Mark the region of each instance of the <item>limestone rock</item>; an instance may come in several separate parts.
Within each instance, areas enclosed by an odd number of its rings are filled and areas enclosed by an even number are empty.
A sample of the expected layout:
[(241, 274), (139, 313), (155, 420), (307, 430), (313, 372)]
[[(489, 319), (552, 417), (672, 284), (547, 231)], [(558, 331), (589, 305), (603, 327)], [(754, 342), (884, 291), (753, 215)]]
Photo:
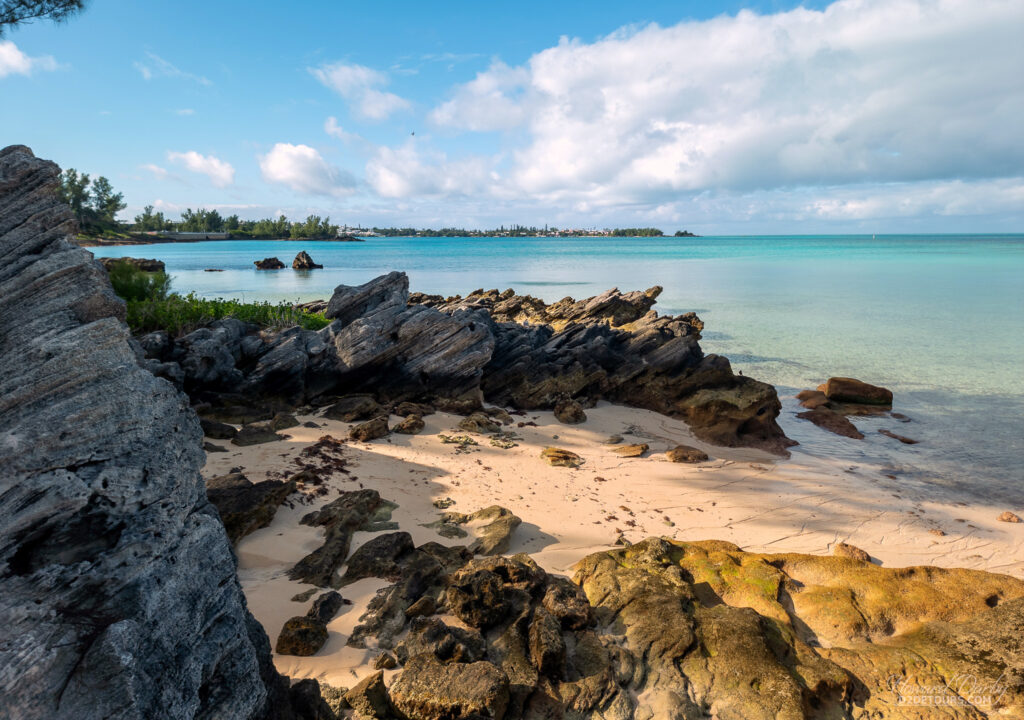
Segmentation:
[(577, 468), (582, 464), (583, 460), (579, 455), (573, 452), (559, 448), (551, 447), (547, 447), (541, 453), (541, 457), (551, 465), (573, 468)]
[(322, 269), (323, 265), (315, 263), (306, 251), (300, 251), (296, 256), (292, 264), (293, 269), (301, 270)]
[(435, 614), (437, 607), (436, 602), (431, 596), (424, 596), (412, 604), (405, 612), (406, 617), (410, 618), (421, 617), (427, 617)]
[(423, 431), (425, 424), (421, 416), (414, 414), (410, 414), (392, 428), (393, 432), (401, 434), (416, 435)]
[(577, 424), (585, 422), (587, 418), (582, 406), (577, 401), (569, 399), (570, 400), (562, 400), (555, 404), (554, 411), (555, 418), (560, 422), (564, 424)]
[(442, 664), (431, 654), (423, 654), (410, 658), (390, 689), (390, 700), (401, 715), (419, 720), (468, 720), (478, 718), (490, 718), (494, 720), (503, 720), (509, 700), (509, 679), (503, 672), (488, 662)]
[(253, 424), (249, 425), (243, 425), (237, 432), (230, 442), (237, 446), (248, 446), (273, 442), (285, 439), (285, 437), (277, 433), (267, 425), (261, 424)]
[(406, 401), (398, 404), (393, 411), (393, 414), (403, 417), (407, 417), (411, 415), (416, 415), (422, 417), (432, 414), (436, 411), (433, 406), (425, 403), (418, 403)]
[(348, 560), (348, 566), (340, 584), (346, 585), (366, 577), (378, 577), (394, 581), (398, 580), (401, 575), (401, 560), (415, 548), (410, 533), (403, 531), (376, 535), (358, 548)]
[(638, 457), (642, 457), (649, 449), (649, 445), (645, 443), (640, 444), (634, 444), (624, 445), (612, 448), (612, 452), (619, 456), (627, 458)]
[(394, 655), (388, 652), (383, 652), (374, 660), (373, 665), (374, 669), (383, 670), (393, 669), (398, 666), (398, 662)]
[(286, 621), (278, 637), (274, 652), (283, 655), (308, 656), (316, 654), (326, 642), (328, 634), (325, 624), (318, 619), (307, 616), (297, 616)]
[(204, 418), (200, 418), (200, 422), (202, 430), (205, 436), (216, 439), (232, 439), (238, 434), (238, 430), (232, 425)]
[(382, 500), (376, 490), (365, 489), (347, 492), (318, 510), (306, 515), (300, 520), (301, 524), (325, 528), (325, 538), (322, 546), (300, 560), (288, 573), (289, 579), (308, 583), (321, 587), (331, 587), (335, 572), (347, 556), (351, 545), (352, 533), (370, 521), (373, 514), (382, 504)]
[(400, 662), (405, 663), (412, 657), (428, 652), (441, 662), (471, 663), (485, 659), (487, 652), (486, 642), (482, 634), (476, 630), (450, 626), (438, 619), (430, 618), (421, 618), (413, 621), (409, 634), (396, 648), (396, 654)]
[(461, 420), (458, 425), (459, 428), (468, 432), (481, 433), (495, 433), (500, 431), (501, 427), (498, 423), (493, 421), (489, 416), (482, 412), (475, 412)]
[(452, 524), (457, 525), (480, 523), (478, 530), (479, 536), (468, 548), (471, 553), (482, 555), (499, 555), (505, 553), (509, 548), (513, 531), (521, 524), (521, 519), (506, 508), (496, 505), (468, 514), (450, 512), (442, 515), (442, 524)]
[(383, 681), (383, 672), (379, 670), (364, 679), (345, 694), (345, 699), (350, 707), (356, 711), (358, 717), (384, 720), (390, 716), (387, 690)]
[(855, 546), (842, 542), (838, 542), (833, 547), (833, 555), (840, 557), (848, 558), (865, 562), (870, 562), (871, 558), (869, 554), (863, 550)]
[(872, 385), (856, 379), (841, 377), (833, 377), (828, 379), (824, 385), (819, 390), (823, 392), (830, 401), (845, 403), (892, 406), (893, 395), (891, 391), (883, 387)]
[(277, 509), (296, 488), (296, 483), (291, 480), (287, 482), (268, 480), (254, 484), (241, 473), (230, 473), (226, 475), (214, 477), (206, 481), (206, 495), (216, 508), (230, 539), (234, 543), (255, 530), (268, 526), (275, 516)]
[(367, 442), (387, 436), (390, 432), (387, 417), (381, 416), (360, 424), (350, 429), (349, 434), (350, 439), (365, 442)]
[(679, 445), (674, 448), (666, 452), (666, 457), (670, 462), (679, 463), (697, 463), (709, 461), (709, 456), (705, 452), (687, 445)]
[(274, 257), (266, 258), (253, 262), (257, 270), (271, 270), (282, 269), (286, 266), (278, 258)]
[(895, 433), (887, 429), (880, 429), (877, 431), (881, 434), (896, 440), (904, 444), (912, 445), (920, 443), (918, 441)]
[(371, 395), (359, 394), (361, 395), (349, 395), (341, 398), (326, 409), (323, 416), (329, 419), (338, 420), (347, 423), (366, 420), (380, 415), (384, 410)]
[(535, 610), (529, 630), (529, 644), (531, 659), (535, 667), (541, 674), (557, 678), (561, 678), (565, 668), (566, 656), (566, 645), (561, 632), (561, 626), (558, 620), (542, 607)]
[(329, 623), (335, 617), (345, 601), (341, 594), (333, 590), (321, 594), (316, 599), (311, 607), (307, 612), (307, 616), (316, 620), (325, 625)]
[(115, 265), (121, 263), (126, 263), (138, 270), (154, 273), (161, 272), (165, 272), (165, 263), (161, 260), (129, 257), (106, 257), (97, 259), (107, 272)]
[(88, 252), (70, 243), (75, 224), (70, 209), (58, 201), (59, 167), (34, 157), (29, 148), (14, 146), (0, 150), (0, 405), (0, 433), (7, 451), (0, 479), (0, 612), (0, 716), (25, 720), (174, 717), (291, 718), (286, 682), (273, 669), (268, 638), (246, 609), (228, 538), (209, 500), (199, 470), (204, 461), (200, 424), (187, 399), (175, 387), (140, 367), (123, 321), (124, 305), (114, 294), (105, 273)]
[(1005, 511), (1001, 513), (997, 519), (998, 521), (1012, 523), (1021, 523), (1022, 521), (1020, 517), (1014, 513), (1009, 511)]

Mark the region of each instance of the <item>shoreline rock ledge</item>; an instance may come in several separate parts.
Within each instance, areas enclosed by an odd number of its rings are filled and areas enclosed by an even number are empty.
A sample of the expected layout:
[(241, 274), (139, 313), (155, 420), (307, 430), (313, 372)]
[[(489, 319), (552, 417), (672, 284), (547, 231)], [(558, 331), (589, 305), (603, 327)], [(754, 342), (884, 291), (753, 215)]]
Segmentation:
[(142, 367), (123, 320), (125, 309), (89, 252), (69, 242), (74, 223), (70, 209), (58, 200), (59, 168), (22, 145), (0, 149), (0, 333), (0, 443), (5, 448), (0, 493), (0, 716), (28, 720), (112, 718), (296, 718), (287, 681), (274, 670), (267, 635), (247, 610), (225, 529), (207, 498), (199, 467), (204, 463), (199, 422), (183, 394)]

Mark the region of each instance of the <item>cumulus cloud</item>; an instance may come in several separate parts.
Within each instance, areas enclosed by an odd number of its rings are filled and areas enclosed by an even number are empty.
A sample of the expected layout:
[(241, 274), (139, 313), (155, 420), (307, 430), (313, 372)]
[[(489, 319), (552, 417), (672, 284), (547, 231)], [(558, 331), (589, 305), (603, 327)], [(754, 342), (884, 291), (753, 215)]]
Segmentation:
[(324, 127), (325, 133), (331, 136), (346, 142), (346, 143), (363, 139), (357, 134), (348, 132), (342, 128), (334, 116), (329, 116), (325, 122)]
[(378, 120), (385, 119), (395, 112), (409, 108), (411, 104), (400, 96), (380, 89), (388, 84), (389, 79), (387, 74), (371, 68), (355, 64), (336, 63), (308, 69), (310, 73), (325, 86), (333, 90), (351, 103), (357, 114), (369, 119)]
[(511, 190), (540, 199), (582, 203), (589, 207), (647, 202), (653, 208), (682, 195), (713, 191), (744, 193), (776, 189), (873, 183), (949, 181), (1020, 176), (1024, 160), (1019, 118), (1024, 117), (1024, 46), (1019, 37), (1024, 21), (1024, 4), (994, 0), (896, 0), (884, 3), (841, 0), (820, 11), (801, 8), (766, 16), (749, 12), (664, 27), (628, 28), (592, 43), (565, 39), (516, 68), (496, 63), (459, 88), (430, 114), (437, 125), (469, 131), (513, 130), (519, 142), (507, 178)]
[(23, 52), (11, 41), (0, 41), (0, 78), (16, 74), (28, 76), (37, 70), (52, 71), (57, 69), (58, 65), (55, 59), (49, 55), (30, 57)]
[(208, 176), (212, 184), (217, 187), (225, 187), (231, 185), (234, 180), (235, 169), (231, 164), (212, 155), (203, 155), (195, 151), (179, 152), (169, 151), (166, 156), (170, 162), (183, 165), (188, 170)]
[(472, 157), (450, 161), (445, 154), (435, 151), (421, 151), (411, 139), (398, 148), (380, 147), (366, 165), (366, 181), (379, 196), (390, 198), (403, 198), (428, 195), (482, 195), (492, 193), (494, 184), (500, 179), (494, 168), (493, 160), (483, 157)]
[(134, 66), (145, 80), (149, 81), (156, 77), (161, 77), (185, 79), (207, 87), (213, 83), (206, 77), (181, 70), (175, 65), (153, 52), (147, 52), (145, 61), (135, 61)]
[(354, 178), (348, 173), (329, 164), (315, 148), (301, 144), (276, 143), (267, 154), (260, 157), (259, 162), (263, 178), (266, 182), (284, 185), (297, 192), (317, 195), (340, 196), (352, 193), (356, 184)]

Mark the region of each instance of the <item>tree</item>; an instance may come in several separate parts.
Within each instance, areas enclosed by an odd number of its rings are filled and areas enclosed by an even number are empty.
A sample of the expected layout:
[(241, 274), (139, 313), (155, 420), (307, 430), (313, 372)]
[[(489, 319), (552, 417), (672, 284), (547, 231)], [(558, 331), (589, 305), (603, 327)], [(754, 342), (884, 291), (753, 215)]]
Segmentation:
[(161, 211), (154, 212), (154, 205), (147, 205), (144, 209), (143, 213), (134, 217), (136, 229), (142, 231), (159, 231), (168, 229), (168, 222)]
[(224, 220), (217, 210), (208, 210), (201, 208), (194, 212), (190, 208), (182, 213), (181, 220), (178, 230), (185, 232), (221, 232), (224, 228)]
[(70, 205), (80, 225), (84, 225), (88, 219), (86, 215), (90, 201), (90, 193), (89, 189), (90, 179), (89, 175), (84, 173), (80, 174), (73, 168), (69, 168), (62, 173), (61, 178), (60, 195), (63, 201)]
[(57, 22), (63, 21), (84, 8), (85, 0), (0, 0), (0, 37), (6, 28), (38, 19), (47, 19)]
[(234, 231), (238, 230), (240, 226), (240, 222), (238, 214), (232, 214), (225, 219), (224, 224), (224, 230), (229, 231)]
[(91, 208), (95, 212), (96, 218), (99, 222), (109, 224), (114, 223), (116, 214), (126, 208), (122, 193), (115, 193), (108, 179), (101, 176), (92, 182), (91, 199)]

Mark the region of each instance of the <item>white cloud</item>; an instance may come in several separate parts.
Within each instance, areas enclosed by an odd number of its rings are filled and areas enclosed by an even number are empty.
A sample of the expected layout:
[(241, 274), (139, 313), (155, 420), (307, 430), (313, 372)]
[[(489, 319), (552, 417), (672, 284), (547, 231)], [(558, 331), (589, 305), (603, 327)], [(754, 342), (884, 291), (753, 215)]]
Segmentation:
[(277, 143), (267, 154), (258, 158), (264, 180), (270, 183), (282, 184), (300, 193), (319, 195), (339, 196), (351, 193), (355, 185), (355, 181), (350, 174), (329, 164), (315, 148), (301, 144)]
[(37, 70), (52, 71), (57, 69), (58, 65), (55, 59), (49, 55), (30, 57), (23, 52), (11, 41), (0, 41), (0, 78), (17, 74), (28, 76)]
[(180, 164), (193, 172), (207, 175), (214, 186), (219, 187), (225, 187), (233, 184), (235, 171), (231, 164), (211, 155), (203, 155), (195, 151), (179, 152), (169, 151), (166, 156), (170, 162)]
[(195, 110), (190, 108), (184, 108), (178, 109), (174, 113), (180, 116), (191, 116), (195, 114)]
[(346, 142), (346, 143), (363, 139), (357, 134), (351, 133), (345, 130), (339, 125), (337, 119), (333, 116), (329, 116), (325, 122), (324, 127), (325, 133), (331, 136)]
[(493, 186), (498, 177), (493, 169), (494, 161), (488, 158), (474, 157), (451, 161), (443, 153), (418, 150), (415, 142), (411, 140), (398, 148), (380, 147), (366, 165), (366, 179), (371, 188), (380, 196), (390, 198), (402, 198), (427, 195), (484, 195), (493, 192)]
[(141, 169), (148, 171), (158, 180), (164, 180), (169, 178), (170, 174), (168, 170), (160, 166), (151, 163), (140, 165)]
[(181, 70), (169, 61), (152, 52), (146, 52), (147, 60), (143, 61), (135, 61), (133, 65), (147, 82), (155, 77), (162, 77), (186, 79), (204, 86), (209, 86), (213, 83), (206, 77)]
[(389, 84), (388, 74), (364, 66), (353, 64), (337, 63), (316, 68), (309, 68), (309, 72), (323, 84), (351, 102), (357, 114), (369, 119), (378, 120), (385, 119), (395, 112), (410, 108), (410, 103), (400, 96), (378, 89)]
[(626, 29), (592, 43), (564, 39), (517, 68), (495, 63), (430, 113), (433, 123), (467, 131), (513, 130), (517, 144), (509, 172), (503, 174), (504, 190), (539, 202), (584, 204), (588, 207), (648, 205), (652, 210), (683, 195), (705, 192), (748, 193), (765, 190), (828, 186), (968, 180), (1020, 176), (1024, 163), (1024, 140), (1019, 128), (1024, 109), (1024, 43), (1020, 43), (1024, 4), (997, 0), (895, 0), (883, 3), (842, 0), (819, 12), (802, 8), (766, 16), (748, 12), (664, 28), (655, 25)]

